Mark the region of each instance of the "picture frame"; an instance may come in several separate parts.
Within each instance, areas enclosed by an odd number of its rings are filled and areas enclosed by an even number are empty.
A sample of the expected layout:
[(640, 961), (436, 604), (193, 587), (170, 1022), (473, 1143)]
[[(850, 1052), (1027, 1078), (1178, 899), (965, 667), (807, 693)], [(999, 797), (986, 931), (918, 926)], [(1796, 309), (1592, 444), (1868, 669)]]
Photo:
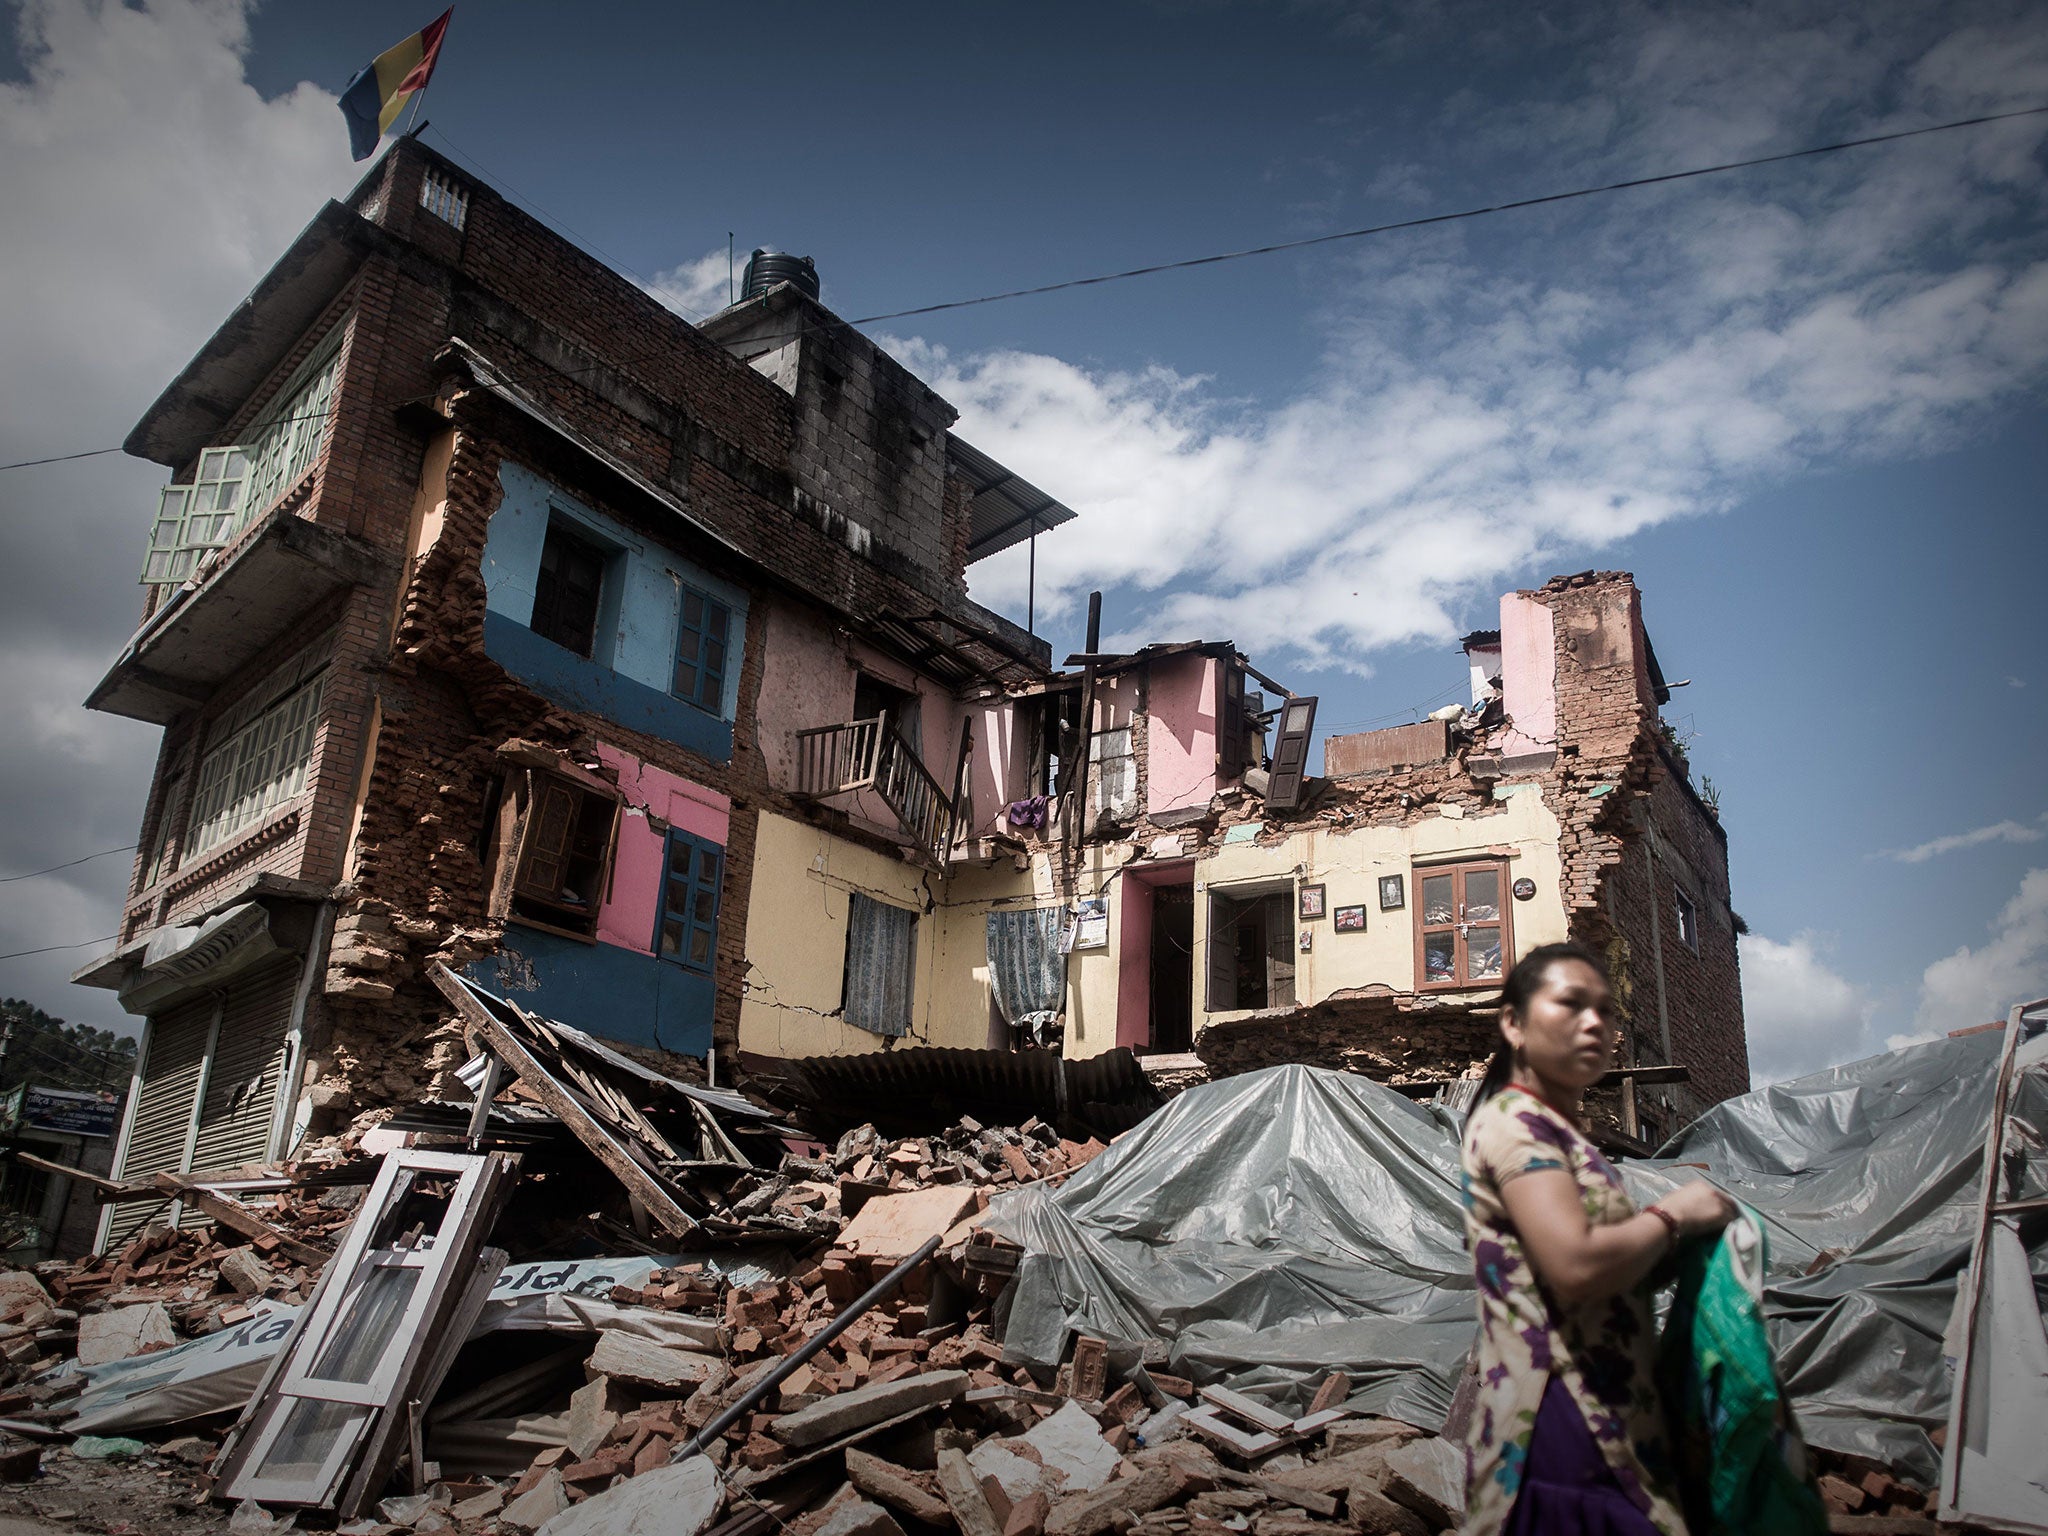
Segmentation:
[(1304, 921), (1319, 920), (1327, 916), (1326, 886), (1322, 883), (1300, 886), (1298, 893), (1298, 917)]
[(1365, 932), (1367, 928), (1367, 909), (1364, 904), (1346, 906), (1340, 906), (1334, 909), (1333, 931), (1340, 933)]
[(1398, 910), (1405, 907), (1405, 877), (1401, 874), (1384, 875), (1379, 878), (1379, 904), (1382, 911)]

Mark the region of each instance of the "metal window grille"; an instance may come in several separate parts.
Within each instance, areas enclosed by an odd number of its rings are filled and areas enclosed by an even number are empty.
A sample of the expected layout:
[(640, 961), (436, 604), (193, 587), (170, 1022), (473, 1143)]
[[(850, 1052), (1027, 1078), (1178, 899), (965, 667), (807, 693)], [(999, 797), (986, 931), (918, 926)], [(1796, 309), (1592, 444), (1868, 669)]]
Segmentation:
[(459, 231), (464, 227), (469, 197), (468, 190), (437, 169), (429, 168), (422, 179), (420, 201), (422, 207)]
[(305, 788), (325, 679), (324, 664), (303, 658), (283, 673), (282, 691), (260, 690), (250, 700), (224, 717), (211, 734), (214, 743), (201, 760), (190, 834), (184, 853), (188, 857), (214, 847), (252, 825)]

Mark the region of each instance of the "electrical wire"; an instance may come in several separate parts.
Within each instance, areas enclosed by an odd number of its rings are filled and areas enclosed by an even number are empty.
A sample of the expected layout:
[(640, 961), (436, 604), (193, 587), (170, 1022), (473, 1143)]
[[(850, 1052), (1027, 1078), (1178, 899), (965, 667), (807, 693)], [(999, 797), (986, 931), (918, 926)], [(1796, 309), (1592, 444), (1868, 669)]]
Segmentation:
[(63, 951), (104, 943), (113, 943), (117, 936), (111, 935), (70, 944), (44, 947), (5, 954), (0, 954), (0, 961), (10, 960), (30, 956)]
[(133, 851), (138, 845), (133, 844), (118, 848), (105, 850), (55, 866), (40, 870), (16, 875), (0, 877), (0, 883), (9, 883), (34, 878), (77, 866), (95, 859), (117, 853)]
[[(1167, 273), (1559, 203), (1622, 191), (1666, 184), (2048, 113), (2048, 104), (1866, 136), (1786, 152), (1624, 180), (1326, 234), (1171, 261), (966, 298), (878, 313), (835, 324), (856, 327)], [(665, 344), (646, 352), (577, 369), (550, 369), (549, 376), (571, 378), (605, 369), (629, 368), (669, 348)], [(0, 464), (0, 471), (81, 459), (120, 451), (119, 446), (54, 457)], [(435, 130), (453, 154), (475, 166), (488, 181), (505, 185), (470, 156), (456, 149), (442, 130)], [(813, 326), (753, 339), (764, 341), (794, 340), (831, 327)], [(649, 280), (620, 263), (620, 269), (646, 286)], [(508, 368), (517, 383), (529, 381)]]

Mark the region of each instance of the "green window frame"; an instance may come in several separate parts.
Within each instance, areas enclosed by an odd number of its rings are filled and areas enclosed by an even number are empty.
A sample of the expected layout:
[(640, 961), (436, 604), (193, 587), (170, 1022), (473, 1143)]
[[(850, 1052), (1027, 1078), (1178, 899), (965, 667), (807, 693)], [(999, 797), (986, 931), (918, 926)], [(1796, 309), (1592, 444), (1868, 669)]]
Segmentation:
[(714, 843), (672, 828), (668, 835), (661, 896), (653, 944), (657, 957), (706, 974), (715, 966), (718, 912), (720, 907), (724, 850)]

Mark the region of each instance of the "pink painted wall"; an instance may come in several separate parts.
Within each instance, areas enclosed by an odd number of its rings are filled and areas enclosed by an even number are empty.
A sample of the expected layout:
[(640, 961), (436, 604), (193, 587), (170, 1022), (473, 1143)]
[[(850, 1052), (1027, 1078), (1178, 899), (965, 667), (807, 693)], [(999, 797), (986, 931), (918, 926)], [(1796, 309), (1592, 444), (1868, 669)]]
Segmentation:
[(599, 941), (642, 953), (651, 953), (665, 857), (666, 833), (654, 826), (655, 820), (724, 847), (729, 836), (730, 802), (726, 796), (653, 766), (602, 743), (596, 748), (601, 762), (615, 770), (626, 803), (621, 819), (610, 889), (599, 913), (596, 936)]
[(1154, 895), (1150, 883), (1128, 877), (1122, 881), (1119, 914), (1119, 963), (1115, 1044), (1141, 1051), (1149, 1044), (1150, 982), (1150, 951), (1153, 923)]
[(1503, 595), (1500, 602), (1501, 668), (1504, 710), (1514, 723), (1503, 741), (1503, 753), (1509, 756), (1553, 750), (1556, 736), (1555, 643), (1551, 609), (1531, 597), (1512, 592)]
[(1024, 759), (1031, 733), (1028, 722), (1011, 701), (998, 699), (970, 706), (974, 737), (970, 767), (970, 835), (980, 837), (1012, 832), (1003, 813), (1010, 802), (1024, 798), (1029, 782), (1029, 765)]
[(758, 745), (771, 783), (786, 791), (796, 788), (791, 738), (793, 731), (850, 720), (856, 678), (844, 645), (832, 631), (782, 601), (769, 602), (763, 651), (764, 665), (755, 712)]
[(1153, 814), (1207, 804), (1216, 789), (1218, 661), (1196, 653), (1162, 659), (1151, 666), (1148, 711), (1148, 810)]

